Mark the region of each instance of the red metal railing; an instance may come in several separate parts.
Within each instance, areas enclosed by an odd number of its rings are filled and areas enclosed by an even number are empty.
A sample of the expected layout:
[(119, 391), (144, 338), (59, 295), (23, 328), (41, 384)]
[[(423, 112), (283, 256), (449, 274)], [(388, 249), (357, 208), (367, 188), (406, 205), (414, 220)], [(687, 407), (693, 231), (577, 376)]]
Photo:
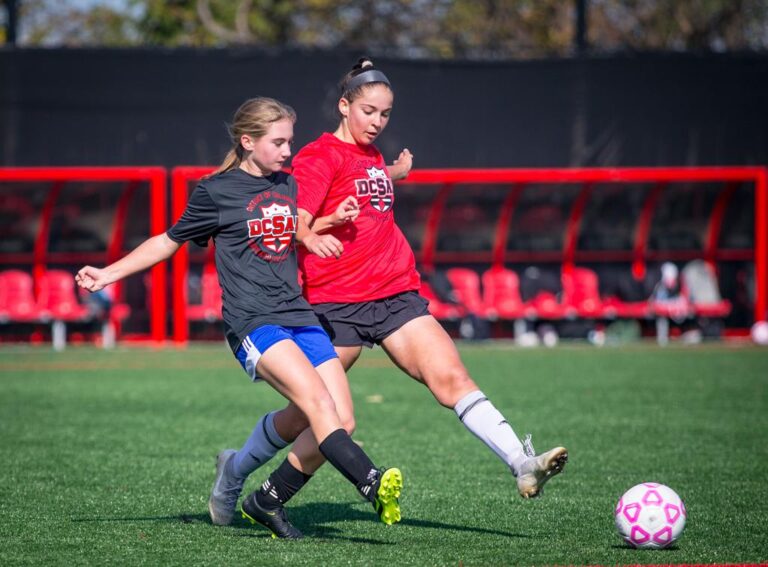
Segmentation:
[[(700, 256), (710, 262), (733, 260), (754, 261), (757, 294), (754, 309), (755, 320), (764, 319), (768, 311), (768, 169), (761, 167), (681, 167), (673, 168), (503, 169), (449, 169), (412, 171), (404, 184), (440, 186), (427, 218), (421, 249), (416, 252), (426, 266), (449, 259), (456, 262), (485, 262), (495, 265), (522, 261), (559, 262), (566, 266), (581, 262), (630, 262), (637, 277), (644, 273), (646, 262), (660, 260), (685, 260)], [(167, 208), (167, 169), (159, 167), (65, 167), (61, 168), (0, 168), (0, 182), (47, 182), (51, 185), (41, 213), (32, 253), (0, 254), (0, 264), (29, 264), (33, 274), (40, 275), (50, 263), (107, 263), (115, 260), (122, 251), (130, 199), (139, 183), (148, 182), (150, 190), (150, 228), (152, 235), (162, 232), (169, 227)], [(63, 187), (74, 181), (125, 182), (115, 211), (109, 244), (104, 252), (49, 252), (48, 240), (52, 217)], [(711, 211), (703, 250), (648, 250), (652, 220), (667, 184), (680, 182), (716, 182), (724, 184)], [(578, 239), (586, 206), (596, 183), (652, 183), (634, 228), (632, 250), (578, 250)], [(437, 251), (438, 231), (452, 192), (460, 191), (462, 185), (494, 184), (508, 186), (509, 193), (501, 203), (490, 251), (451, 253)], [(507, 250), (509, 228), (523, 191), (538, 184), (581, 184), (581, 190), (573, 202), (564, 230), (561, 250), (539, 251)], [(755, 248), (734, 250), (717, 248), (726, 209), (739, 182), (754, 183)], [(188, 339), (187, 298), (187, 280), (190, 258), (188, 247), (182, 247), (172, 260), (173, 341), (183, 343)], [(166, 265), (160, 264), (152, 269), (150, 291), (150, 339), (162, 342), (166, 336)], [(185, 208), (191, 184), (212, 171), (214, 166), (175, 167), (171, 173), (171, 223), (178, 219)], [(211, 261), (211, 254), (206, 254), (203, 261)]]
[[(20, 264), (28, 263), (37, 280), (50, 263), (88, 262), (105, 264), (116, 259), (122, 247), (128, 211), (128, 202), (138, 182), (146, 182), (149, 186), (149, 198), (150, 230), (153, 235), (160, 233), (167, 229), (166, 190), (166, 169), (161, 167), (14, 167), (0, 169), (0, 182), (50, 182), (51, 186), (43, 207), (32, 255), (24, 254), (0, 255), (0, 265), (9, 263)], [(48, 249), (52, 216), (62, 189), (67, 183), (84, 182), (121, 182), (126, 183), (113, 220), (113, 230), (106, 250), (102, 253), (51, 253)], [(162, 262), (151, 269), (152, 283), (149, 288), (150, 331), (148, 337), (137, 335), (138, 339), (148, 338), (161, 343), (166, 339), (165, 315), (166, 311), (166, 265)], [(118, 298), (121, 287), (117, 287)]]
[[(174, 292), (172, 298), (173, 320), (173, 341), (178, 344), (183, 344), (187, 342), (189, 333), (189, 323), (187, 315), (187, 281), (190, 261), (188, 246), (182, 246), (172, 260), (172, 288)], [(189, 181), (196, 181), (215, 170), (214, 166), (203, 167), (193, 166), (180, 166), (172, 169), (171, 174), (171, 211), (172, 223), (176, 222), (183, 214), (189, 195)]]
[[(670, 168), (506, 169), (452, 169), (414, 170), (402, 184), (440, 185), (427, 217), (421, 249), (416, 251), (425, 267), (449, 259), (454, 262), (487, 262), (500, 266), (507, 262), (559, 262), (567, 267), (579, 262), (630, 262), (636, 277), (643, 277), (647, 261), (668, 260), (686, 260), (702, 256), (711, 263), (717, 260), (755, 260), (757, 296), (754, 308), (755, 320), (765, 317), (768, 304), (768, 170), (761, 167), (676, 167)], [(721, 182), (726, 184), (712, 212), (707, 231), (705, 250), (656, 251), (647, 249), (653, 217), (664, 189), (672, 182)], [(644, 203), (634, 231), (633, 249), (624, 251), (578, 250), (578, 238), (585, 209), (595, 185), (601, 183), (653, 183)], [(445, 208), (452, 193), (461, 190), (461, 184), (472, 185), (485, 184), (510, 185), (510, 194), (501, 204), (491, 251), (486, 252), (441, 253), (437, 251), (438, 233)], [(506, 251), (510, 223), (523, 190), (537, 184), (581, 184), (582, 188), (572, 206), (563, 237), (563, 249), (559, 251)], [(738, 250), (718, 249), (717, 244), (725, 209), (736, 182), (750, 182), (755, 184), (755, 250)], [(174, 259), (174, 341), (184, 343), (188, 336), (188, 322), (186, 318), (186, 282), (189, 261), (188, 252), (179, 252)], [(172, 171), (173, 215), (174, 220), (182, 214), (188, 196), (190, 183), (213, 170), (213, 166), (201, 167), (178, 167)]]
[[(647, 198), (636, 228), (633, 251), (578, 251), (576, 245), (586, 199), (576, 198), (564, 237), (564, 249), (560, 252), (507, 252), (503, 254), (508, 224), (512, 214), (508, 209), (517, 205), (517, 199), (510, 198), (504, 202), (494, 239), (493, 263), (524, 261), (561, 262), (566, 265), (579, 261), (628, 261), (633, 263), (633, 273), (638, 277), (645, 273), (645, 262), (659, 260), (685, 260), (704, 255), (707, 260), (754, 260), (757, 294), (754, 310), (755, 321), (766, 318), (768, 309), (768, 169), (754, 166), (742, 167), (728, 167), (600, 168), (560, 169), (454, 169), (414, 170), (403, 183), (416, 184), (442, 184), (443, 188), (435, 201), (430, 219), (426, 226), (421, 253), (422, 262), (429, 266), (439, 256), (434, 252), (438, 229), (447, 194), (461, 184), (520, 184), (528, 186), (535, 184), (560, 184), (579, 183), (583, 185), (582, 196), (590, 192), (585, 188), (597, 183), (656, 183)], [(688, 251), (648, 251), (648, 245), (652, 216), (657, 207), (660, 194), (666, 185), (672, 182), (726, 182), (725, 195), (713, 210), (706, 250)], [(734, 182), (750, 182), (755, 184), (755, 246), (753, 251), (716, 249), (716, 238), (719, 234), (724, 209)], [(454, 256), (459, 261), (483, 261), (487, 255), (469, 252)]]

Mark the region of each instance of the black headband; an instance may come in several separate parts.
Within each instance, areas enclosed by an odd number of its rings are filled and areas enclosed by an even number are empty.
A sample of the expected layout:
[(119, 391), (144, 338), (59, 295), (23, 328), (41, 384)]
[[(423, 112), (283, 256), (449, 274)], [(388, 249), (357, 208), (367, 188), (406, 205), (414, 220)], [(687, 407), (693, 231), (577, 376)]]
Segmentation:
[(348, 82), (344, 87), (342, 94), (352, 91), (365, 84), (372, 83), (383, 83), (389, 86), (391, 85), (385, 74), (378, 70), (374, 69), (370, 69), (362, 72), (351, 79)]

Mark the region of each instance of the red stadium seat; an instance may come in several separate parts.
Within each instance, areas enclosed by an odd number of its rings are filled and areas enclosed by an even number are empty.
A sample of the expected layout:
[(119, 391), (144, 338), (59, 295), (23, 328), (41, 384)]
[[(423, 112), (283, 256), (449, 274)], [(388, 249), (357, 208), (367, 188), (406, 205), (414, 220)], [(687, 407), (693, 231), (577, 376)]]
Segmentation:
[(518, 275), (512, 270), (497, 266), (489, 269), (482, 275), (483, 301), (486, 315), (491, 318), (514, 320), (526, 317), (526, 307), (521, 298)]
[(654, 313), (652, 305), (649, 301), (639, 301), (627, 302), (615, 297), (608, 297), (603, 302), (604, 315), (609, 318), (630, 319), (649, 319), (653, 317)]
[(8, 270), (0, 274), (0, 312), (5, 320), (11, 322), (38, 322), (50, 320), (49, 315), (39, 308), (33, 292), (33, 280), (31, 275), (20, 270)]
[(695, 316), (695, 311), (692, 304), (688, 301), (686, 297), (681, 297), (674, 301), (657, 301), (651, 300), (650, 303), (654, 314), (658, 317), (663, 317), (675, 320), (682, 320)]
[(480, 285), (480, 277), (474, 270), (463, 268), (451, 268), (446, 271), (446, 275), (452, 286), (459, 302), (468, 312), (481, 317), (485, 317), (486, 313), (485, 306), (482, 299)]
[(526, 313), (529, 318), (536, 318), (550, 320), (559, 320), (575, 316), (575, 309), (566, 305), (560, 303), (554, 293), (547, 291), (541, 291), (536, 294), (532, 300), (526, 303)]
[(569, 315), (585, 318), (602, 318), (605, 314), (599, 291), (598, 279), (596, 273), (590, 269), (579, 267), (563, 270), (561, 278), (563, 289), (563, 303)]
[[(51, 322), (53, 346), (55, 350), (64, 350), (66, 343), (66, 324), (74, 322), (86, 322), (94, 320), (94, 315), (89, 307), (79, 302), (74, 276), (68, 272), (60, 270), (48, 270), (38, 281), (38, 295), (36, 300), (33, 291), (33, 280), (31, 274), (18, 270), (8, 270), (0, 274), (0, 322), (17, 323), (44, 323)], [(104, 346), (108, 347), (114, 344), (115, 324), (129, 315), (130, 310), (127, 305), (115, 305), (111, 309), (102, 331)]]
[(84, 321), (92, 317), (88, 307), (79, 303), (75, 289), (75, 283), (74, 276), (68, 272), (61, 270), (49, 270), (38, 280), (38, 306), (50, 314), (51, 319), (70, 322), (75, 321)]
[(732, 309), (732, 305), (730, 301), (723, 299), (715, 303), (694, 303), (693, 306), (695, 314), (700, 317), (713, 318), (720, 318), (727, 317), (730, 313)]
[(205, 270), (201, 279), (201, 303), (189, 305), (187, 309), (188, 320), (197, 321), (215, 322), (222, 319), (222, 291), (219, 283), (217, 274), (215, 270)]
[(422, 297), (429, 301), (429, 312), (435, 319), (442, 320), (457, 320), (463, 316), (462, 311), (456, 306), (446, 303), (440, 301), (428, 283), (422, 280), (419, 292)]

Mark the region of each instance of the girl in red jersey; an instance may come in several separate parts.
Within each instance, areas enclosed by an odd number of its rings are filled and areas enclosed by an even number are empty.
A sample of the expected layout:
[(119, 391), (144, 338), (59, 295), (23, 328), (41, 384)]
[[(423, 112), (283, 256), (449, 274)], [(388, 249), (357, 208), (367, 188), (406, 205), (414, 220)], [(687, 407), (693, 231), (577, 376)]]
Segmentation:
[[(373, 143), (388, 123), (393, 105), (393, 91), (388, 78), (367, 59), (361, 59), (341, 81), (338, 107), (340, 122), (335, 132), (323, 134), (301, 150), (293, 159), (293, 173), (300, 187), (297, 202), (300, 215), (316, 234), (323, 233), (336, 237), (320, 246), (314, 255), (299, 251), (304, 293), (329, 334), (345, 370), (351, 368), (363, 349), (379, 343), (395, 364), (414, 379), (426, 385), (440, 405), (454, 410), (464, 426), (486, 444), (510, 469), (516, 479), (518, 491), (523, 498), (537, 497), (547, 479), (560, 472), (568, 459), (567, 450), (561, 446), (537, 456), (529, 443), (522, 444), (504, 417), (484, 395), (468, 373), (451, 338), (427, 310), (428, 302), (419, 295), (420, 279), (411, 247), (393, 219), (395, 196), (392, 180), (407, 176), (413, 157), (406, 148), (389, 168)], [(278, 449), (293, 440), (308, 424), (297, 407), (291, 404), (283, 410), (263, 416), (247, 443), (259, 464), (270, 458)], [(240, 474), (248, 474), (259, 465), (254, 462), (253, 469), (241, 468)]]
[(300, 214), (315, 233), (328, 233), (336, 237), (344, 248), (341, 256), (300, 254), (300, 264), (304, 281), (304, 293), (328, 331), (345, 369), (349, 369), (359, 357), (363, 346), (381, 345), (393, 362), (413, 378), (426, 385), (440, 404), (455, 411), (464, 425), (498, 455), (516, 476), (520, 494), (526, 498), (538, 495), (544, 482), (561, 470), (567, 459), (566, 449), (559, 447), (537, 457), (529, 454), (502, 415), (479, 389), (463, 365), (453, 341), (427, 310), (427, 303), (418, 293), (420, 282), (412, 249), (394, 221), (393, 209), (395, 198), (391, 177), (404, 178), (412, 164), (412, 156), (406, 149), (391, 168), (386, 167), (383, 157), (373, 143), (388, 123), (393, 105), (393, 91), (388, 78), (367, 59), (361, 59), (342, 80), (339, 104), (340, 123), (333, 134), (325, 133), (301, 150), (293, 160), (293, 173), (299, 184), (298, 206)]

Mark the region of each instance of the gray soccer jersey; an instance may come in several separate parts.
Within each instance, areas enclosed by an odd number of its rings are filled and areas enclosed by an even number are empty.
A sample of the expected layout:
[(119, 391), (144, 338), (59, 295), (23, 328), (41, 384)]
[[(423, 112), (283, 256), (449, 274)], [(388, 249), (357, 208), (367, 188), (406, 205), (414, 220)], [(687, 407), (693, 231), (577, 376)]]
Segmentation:
[(267, 324), (287, 326), (319, 325), (318, 319), (301, 294), (297, 273), (297, 262), (294, 241), (298, 219), (296, 209), (297, 184), (292, 177), (282, 172), (265, 177), (253, 176), (240, 169), (233, 169), (202, 181), (194, 190), (180, 220), (166, 232), (169, 238), (179, 244), (191, 240), (204, 247), (212, 237), (214, 242), (217, 271), (223, 294), (223, 316), (227, 341), (235, 353), (244, 337), (255, 328)]

